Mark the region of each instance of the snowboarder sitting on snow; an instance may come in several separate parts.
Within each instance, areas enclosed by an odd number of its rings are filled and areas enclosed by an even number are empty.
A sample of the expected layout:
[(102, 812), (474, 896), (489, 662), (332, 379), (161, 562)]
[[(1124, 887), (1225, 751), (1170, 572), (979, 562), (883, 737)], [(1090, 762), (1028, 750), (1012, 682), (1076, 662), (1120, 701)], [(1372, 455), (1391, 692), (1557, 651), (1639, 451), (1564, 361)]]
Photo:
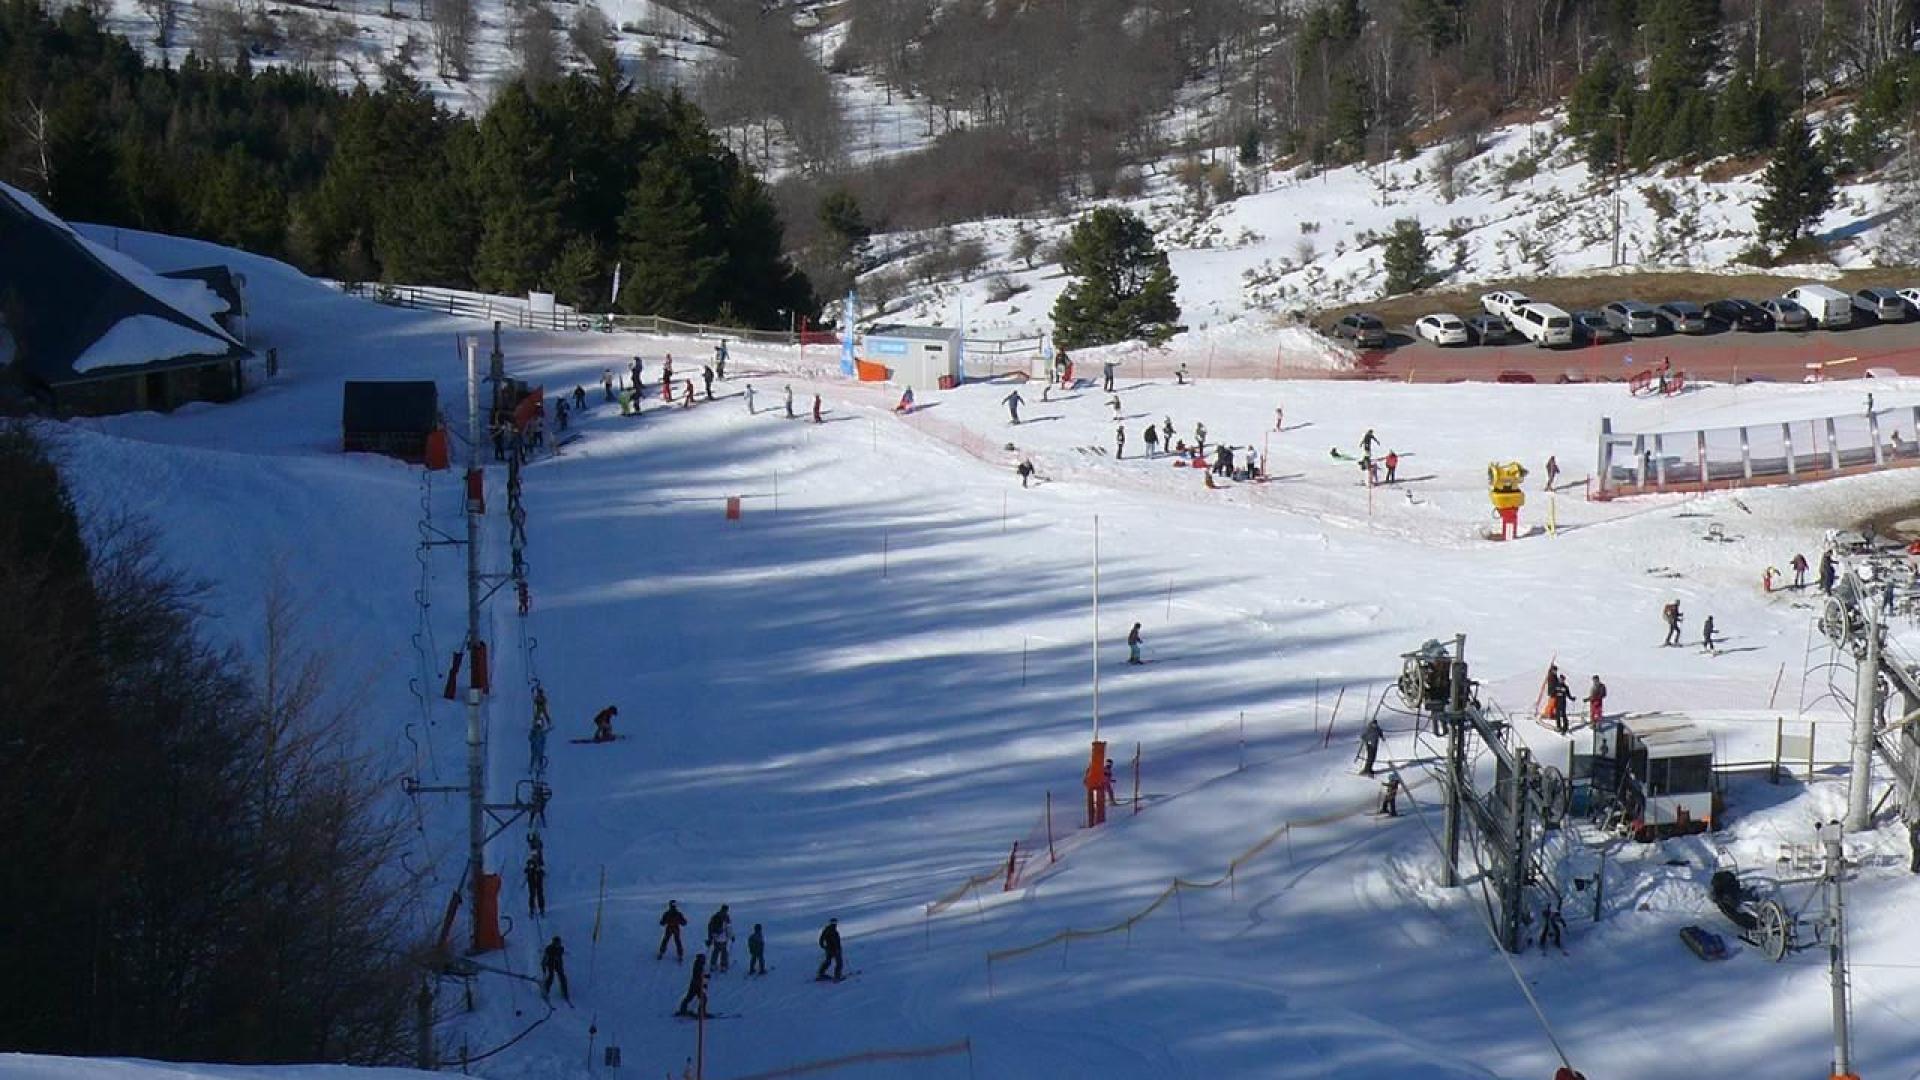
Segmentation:
[(698, 1016), (706, 1017), (708, 1003), (706, 965), (706, 955), (697, 953), (691, 972), (687, 990), (675, 1012), (676, 1016), (692, 1017), (697, 1014), (689, 1009), (689, 1005), (697, 1001), (699, 1006)]
[(725, 972), (730, 965), (729, 946), (732, 935), (729, 905), (724, 904), (710, 917), (707, 927), (707, 947), (712, 956), (712, 967), (717, 972)]
[(1129, 650), (1129, 658), (1127, 662), (1132, 665), (1140, 665), (1144, 663), (1140, 656), (1142, 644), (1141, 625), (1137, 621), (1132, 627), (1127, 638), (1127, 643)]
[(671, 942), (675, 949), (677, 962), (684, 959), (681, 930), (688, 922), (685, 916), (677, 907), (677, 901), (670, 901), (668, 907), (660, 917), (659, 923), (664, 929), (655, 960), (663, 958), (667, 945)]
[(764, 955), (764, 938), (761, 924), (755, 924), (747, 940), (749, 952), (749, 976), (757, 974), (763, 975), (767, 973)]
[(563, 1000), (570, 1004), (570, 993), (566, 974), (564, 968), (564, 956), (565, 950), (560, 937), (555, 935), (542, 953), (541, 968), (543, 977), (542, 988), (543, 999), (548, 996), (555, 980), (559, 982), (562, 992)]
[(617, 706), (610, 705), (599, 712), (593, 719), (593, 733), (590, 741), (597, 743), (614, 741), (616, 736), (613, 730), (613, 719), (618, 713)]
[(827, 970), (831, 964), (833, 970), (832, 978), (837, 982), (844, 977), (844, 956), (841, 938), (837, 925), (837, 918), (830, 918), (828, 922), (819, 935), (819, 945), (823, 952), (823, 958), (816, 974), (816, 980), (828, 979)]
[(1662, 614), (1667, 626), (1667, 634), (1663, 646), (1679, 646), (1681, 637), (1680, 624), (1684, 617), (1677, 599), (1668, 602), (1663, 608)]

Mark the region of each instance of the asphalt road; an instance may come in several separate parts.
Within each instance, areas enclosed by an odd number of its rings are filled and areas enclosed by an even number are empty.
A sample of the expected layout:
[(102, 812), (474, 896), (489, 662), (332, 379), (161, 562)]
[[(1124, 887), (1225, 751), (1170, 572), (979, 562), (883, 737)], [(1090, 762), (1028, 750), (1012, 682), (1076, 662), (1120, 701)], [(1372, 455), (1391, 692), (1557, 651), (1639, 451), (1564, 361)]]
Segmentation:
[(1847, 330), (1751, 333), (1724, 331), (1699, 336), (1674, 334), (1637, 338), (1622, 343), (1545, 349), (1528, 344), (1440, 347), (1414, 337), (1411, 327), (1395, 327), (1389, 349), (1361, 351), (1358, 372), (1361, 376), (1427, 382), (1500, 379), (1505, 372), (1509, 381), (1554, 383), (1559, 381), (1624, 380), (1665, 360), (1690, 379), (1800, 381), (1810, 378), (1849, 378), (1865, 376), (1867, 368), (1888, 368), (1904, 375), (1920, 375), (1920, 320), (1897, 324), (1855, 326)]

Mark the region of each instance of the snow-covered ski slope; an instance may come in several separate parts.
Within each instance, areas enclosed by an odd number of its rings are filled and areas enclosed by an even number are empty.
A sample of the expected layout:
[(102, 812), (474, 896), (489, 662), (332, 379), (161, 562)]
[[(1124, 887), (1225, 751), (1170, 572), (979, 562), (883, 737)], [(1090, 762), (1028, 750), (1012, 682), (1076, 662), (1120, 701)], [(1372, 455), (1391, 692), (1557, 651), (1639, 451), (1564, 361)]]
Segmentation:
[[(1906, 474), (1685, 499), (1580, 500), (1599, 415), (1632, 426), (1819, 416), (1861, 405), (1866, 384), (1712, 386), (1673, 400), (1631, 401), (1622, 387), (1119, 380), (1128, 457), (1115, 461), (1108, 395), (1087, 388), (1048, 402), (1028, 383), (1023, 425), (1007, 424), (1002, 383), (927, 395), (913, 418), (892, 415), (893, 392), (839, 381), (833, 356), (735, 345), (719, 401), (621, 419), (600, 400), (599, 373), (641, 352), (651, 380), (671, 350), (678, 381), (710, 356), (710, 342), (511, 332), (508, 369), (558, 392), (585, 384), (592, 406), (565, 452), (526, 470), (533, 612), (522, 624), (507, 589), (489, 602), (498, 690), (490, 706), (493, 792), (504, 798), (525, 773), (530, 678), (544, 681), (560, 728), (551, 746), (547, 917), (526, 918), (518, 827), (494, 842), (489, 862), (506, 870), (511, 949), (490, 963), (531, 974), (546, 937), (567, 941), (574, 1002), (550, 1016), (529, 983), (486, 976), (471, 1016), (443, 995), (440, 1054), (481, 1053), (540, 1025), (473, 1071), (498, 1078), (579, 1076), (593, 1046), (619, 1045), (632, 1075), (676, 1074), (693, 1050), (694, 1028), (670, 1018), (688, 969), (654, 957), (659, 911), (673, 898), (689, 913), (689, 946), (721, 902), (736, 918), (735, 969), (716, 979), (706, 1045), (708, 1077), (735, 1077), (818, 1059), (970, 1041), (971, 1053), (873, 1063), (844, 1075), (939, 1077), (1548, 1077), (1559, 1060), (1482, 925), (1479, 888), (1438, 888), (1434, 791), (1415, 760), (1428, 753), (1390, 702), (1380, 715), (1413, 788), (1397, 821), (1371, 816), (1378, 785), (1352, 773), (1360, 719), (1420, 641), (1461, 632), (1488, 699), (1524, 714), (1552, 657), (1578, 688), (1601, 673), (1616, 711), (1691, 711), (1717, 734), (1725, 757), (1762, 757), (1776, 717), (1825, 692), (1819, 676), (1802, 688), (1810, 603), (1760, 589), (1761, 569), (1816, 550), (1822, 531), (1914, 499)], [(365, 738), (402, 774), (460, 782), (462, 716), (432, 693), (463, 630), (461, 556), (444, 547), (428, 557), (422, 625), (419, 519), (458, 529), (456, 478), (336, 450), (343, 378), (435, 378), (450, 416), (465, 409), (456, 339), (481, 325), (348, 299), (277, 264), (182, 241), (95, 229), (93, 235), (161, 269), (231, 258), (250, 277), (256, 344), (279, 348), (282, 376), (237, 404), (72, 423), (60, 429), (63, 460), (85, 506), (149, 516), (169, 557), (219, 583), (209, 604), (243, 647), (256, 642), (261, 594), (277, 574), (302, 598), (310, 637), (364, 693)], [(1651, 1080), (1816, 1075), (1828, 1057), (1827, 983), (1812, 953), (1775, 967), (1749, 951), (1709, 967), (1675, 937), (1690, 922), (1731, 935), (1704, 892), (1716, 864), (1760, 869), (1844, 804), (1843, 781), (1805, 787), (1738, 780), (1725, 833), (1611, 852), (1602, 921), (1569, 907), (1568, 953), (1514, 957), (1566, 1054), (1589, 1075)], [(1904, 835), (1894, 826), (1849, 842), (1864, 865), (1851, 897), (1856, 1064), (1864, 1076), (1916, 1076), (1920, 1045)], [(1012, 894), (991, 884), (929, 918), (928, 904), (1001, 865), (1052, 800), (1061, 833), (1076, 816), (1091, 727), (1091, 566), (1097, 517), (1100, 549), (1100, 713), (1126, 792), (1138, 743), (1148, 809), (1062, 843), (1057, 865), (1033, 864)], [(1208, 491), (1195, 471), (1137, 459), (1144, 423), (1170, 416), (1182, 437), (1266, 447), (1271, 482)], [(1534, 468), (1523, 522), (1538, 527), (1551, 511), (1539, 468), (1552, 453), (1564, 469), (1552, 536), (1486, 543), (1485, 464), (1514, 457)], [(420, 916), (424, 934), (461, 873), (465, 818), (453, 803), (423, 802), (420, 858), (438, 869)], [(1177, 877), (1204, 882), (1289, 822), (1293, 825), (1218, 888), (1185, 890), (1126, 929), (987, 963), (987, 953), (1129, 920)], [(1660, 604), (1680, 598), (1691, 642), (1708, 613), (1729, 640), (1720, 656), (1660, 647)], [(828, 916), (839, 917), (856, 980), (816, 985), (814, 936)], [(1399, 486), (1368, 491), (1351, 461), (1367, 428), (1401, 456)], [(495, 469), (488, 563), (506, 567), (503, 476)], [(764, 923), (772, 973), (746, 980), (744, 938)], [(625, 741), (572, 745), (609, 702)], [(1523, 719), (1517, 729), (1549, 761), (1564, 759), (1566, 742)], [(1877, 407), (1920, 401), (1920, 384), (1874, 381)], [(1123, 638), (1138, 621), (1151, 664), (1128, 667)], [(1044, 482), (1023, 490), (1011, 466), (1030, 453)], [(4, 1059), (0, 1075), (109, 1075), (37, 1072), (38, 1062)], [(1838, 746), (1841, 717), (1825, 704), (1811, 712)], [(827, 423), (803, 419), (819, 392)], [(784, 419), (785, 384), (803, 418)]]

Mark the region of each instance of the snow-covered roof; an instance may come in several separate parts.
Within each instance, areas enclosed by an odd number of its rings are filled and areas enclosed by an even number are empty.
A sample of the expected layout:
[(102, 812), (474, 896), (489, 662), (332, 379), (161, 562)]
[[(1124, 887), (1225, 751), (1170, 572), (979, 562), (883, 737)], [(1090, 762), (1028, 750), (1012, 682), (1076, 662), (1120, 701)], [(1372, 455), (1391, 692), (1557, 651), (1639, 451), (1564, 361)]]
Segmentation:
[(1711, 736), (1686, 719), (1656, 714), (1652, 716), (1630, 720), (1625, 724), (1632, 736), (1648, 750), (1649, 757), (1656, 759), (1714, 754), (1714, 745)]
[(200, 279), (163, 277), (130, 257), (82, 237), (27, 193), (0, 183), (0, 318), (9, 328), (14, 346), (8, 368), (26, 384), (47, 387), (163, 366), (186, 366), (247, 356), (249, 352), (214, 319), (229, 308), (229, 301)]

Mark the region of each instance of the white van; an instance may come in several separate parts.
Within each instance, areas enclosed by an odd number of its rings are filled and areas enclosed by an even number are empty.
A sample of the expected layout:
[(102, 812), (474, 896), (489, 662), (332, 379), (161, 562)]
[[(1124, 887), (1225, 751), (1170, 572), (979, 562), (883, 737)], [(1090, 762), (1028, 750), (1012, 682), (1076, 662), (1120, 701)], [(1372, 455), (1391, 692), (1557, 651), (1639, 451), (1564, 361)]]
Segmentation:
[(1788, 290), (1783, 297), (1795, 302), (1805, 309), (1816, 326), (1824, 329), (1850, 326), (1853, 320), (1854, 314), (1852, 299), (1845, 293), (1831, 287), (1819, 284), (1805, 284)]
[(1571, 345), (1574, 340), (1574, 322), (1570, 314), (1554, 305), (1534, 300), (1511, 308), (1509, 320), (1517, 332), (1537, 346)]

